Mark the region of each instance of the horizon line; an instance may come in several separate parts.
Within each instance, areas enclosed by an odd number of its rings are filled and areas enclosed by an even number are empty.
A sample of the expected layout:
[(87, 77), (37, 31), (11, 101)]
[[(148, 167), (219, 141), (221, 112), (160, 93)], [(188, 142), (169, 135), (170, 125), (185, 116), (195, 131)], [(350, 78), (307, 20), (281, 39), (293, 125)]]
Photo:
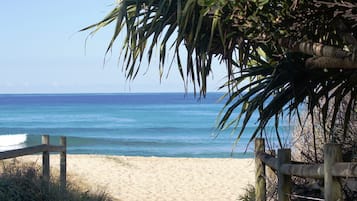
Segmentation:
[[(65, 92), (55, 93), (47, 92), (25, 93), (1, 93), (0, 91), (0, 95), (105, 95), (124, 94), (180, 94), (180, 93), (184, 95), (187, 94), (195, 94), (199, 96), (200, 96), (200, 92), (189, 92), (181, 91), (183, 92), (174, 91), (170, 92), (164, 91), (166, 92)], [(205, 93), (208, 94), (223, 94), (227, 92), (212, 91), (209, 91)]]

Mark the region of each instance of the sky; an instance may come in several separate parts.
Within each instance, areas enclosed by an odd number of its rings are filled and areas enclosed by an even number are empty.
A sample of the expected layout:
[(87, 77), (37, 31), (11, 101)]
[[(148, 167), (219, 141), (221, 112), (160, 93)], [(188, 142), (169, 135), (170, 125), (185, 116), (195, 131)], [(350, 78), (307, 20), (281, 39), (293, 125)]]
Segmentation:
[[(157, 67), (157, 60), (152, 62), (149, 68), (145, 62), (135, 81), (127, 81), (118, 60), (120, 46), (120, 39), (114, 47), (112, 54), (105, 56), (105, 52), (113, 30), (113, 26), (107, 28), (100, 31), (93, 36), (88, 37), (89, 32), (79, 32), (79, 30), (100, 20), (114, 7), (115, 0), (63, 0), (59, 1), (39, 0), (15, 0), (11, 1), (0, 1), (0, 84), (0, 94), (19, 93), (124, 93), (147, 92), (185, 92), (184, 86), (177, 69), (173, 66), (167, 78), (159, 79), (159, 71)], [(208, 91), (215, 92), (224, 83), (225, 67), (217, 62), (214, 67), (212, 76), (208, 77)], [(188, 91), (193, 90), (192, 84)]]

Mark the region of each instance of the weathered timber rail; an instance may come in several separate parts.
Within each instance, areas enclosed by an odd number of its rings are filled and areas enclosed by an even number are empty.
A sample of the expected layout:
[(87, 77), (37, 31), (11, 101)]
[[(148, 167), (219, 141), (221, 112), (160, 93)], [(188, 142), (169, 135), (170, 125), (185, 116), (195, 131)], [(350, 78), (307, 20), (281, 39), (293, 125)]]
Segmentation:
[(42, 175), (45, 187), (48, 188), (50, 177), (50, 152), (59, 152), (60, 156), (60, 186), (62, 190), (66, 190), (66, 163), (67, 159), (66, 152), (67, 148), (66, 147), (66, 137), (60, 137), (60, 145), (50, 145), (50, 139), (48, 135), (42, 135), (42, 144), (40, 145), (23, 148), (19, 149), (11, 150), (0, 152), (0, 160), (14, 158), (27, 155), (31, 155), (39, 153), (42, 153)]
[[(342, 200), (342, 189), (341, 185), (338, 181), (339, 177), (349, 178), (353, 177), (357, 177), (357, 162), (342, 162), (341, 146), (338, 144), (326, 144), (324, 147), (324, 164), (303, 164), (305, 163), (291, 161), (291, 149), (279, 149), (277, 157), (273, 155), (265, 153), (265, 141), (261, 138), (257, 138), (255, 141), (255, 155), (256, 177), (256, 182), (255, 186), (256, 190), (256, 201), (266, 201), (266, 172), (270, 173), (275, 172), (278, 179), (278, 201), (286, 201), (290, 200), (292, 185), (291, 176), (296, 176), (306, 178), (324, 179), (324, 197), (325, 201), (333, 201)], [(273, 150), (269, 152), (275, 153)], [(267, 167), (267, 171), (264, 169)]]

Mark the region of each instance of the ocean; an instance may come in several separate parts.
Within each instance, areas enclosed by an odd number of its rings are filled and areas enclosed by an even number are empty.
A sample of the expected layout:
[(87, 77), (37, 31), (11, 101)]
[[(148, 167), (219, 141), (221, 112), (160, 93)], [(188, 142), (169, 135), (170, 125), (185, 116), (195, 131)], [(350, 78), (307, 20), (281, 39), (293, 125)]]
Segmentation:
[[(59, 136), (67, 136), (68, 153), (79, 154), (93, 154), (139, 156), (176, 157), (192, 157), (223, 158), (236, 157), (240, 158), (253, 157), (253, 149), (251, 145), (247, 147), (250, 136), (256, 126), (257, 115), (253, 115), (253, 119), (249, 124), (244, 134), (237, 145), (234, 144), (236, 137), (230, 130), (221, 132), (217, 135), (216, 128), (217, 117), (225, 102), (217, 102), (223, 94), (217, 93), (208, 93), (206, 98), (196, 97), (192, 94), (178, 93), (129, 93), (127, 94), (52, 94), (0, 95), (0, 150), (5, 150), (41, 144), (41, 135), (50, 135), (52, 144), (58, 144)], [(288, 124), (282, 127), (289, 128)]]

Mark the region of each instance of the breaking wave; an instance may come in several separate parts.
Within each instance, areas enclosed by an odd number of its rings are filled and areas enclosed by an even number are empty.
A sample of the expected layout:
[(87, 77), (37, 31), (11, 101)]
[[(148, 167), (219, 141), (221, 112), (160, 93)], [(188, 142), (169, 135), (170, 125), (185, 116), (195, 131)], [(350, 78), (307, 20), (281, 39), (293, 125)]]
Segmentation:
[(27, 138), (27, 134), (7, 134), (3, 135), (0, 135), (0, 151), (12, 149), (15, 149), (24, 147), (24, 143), (26, 142)]

